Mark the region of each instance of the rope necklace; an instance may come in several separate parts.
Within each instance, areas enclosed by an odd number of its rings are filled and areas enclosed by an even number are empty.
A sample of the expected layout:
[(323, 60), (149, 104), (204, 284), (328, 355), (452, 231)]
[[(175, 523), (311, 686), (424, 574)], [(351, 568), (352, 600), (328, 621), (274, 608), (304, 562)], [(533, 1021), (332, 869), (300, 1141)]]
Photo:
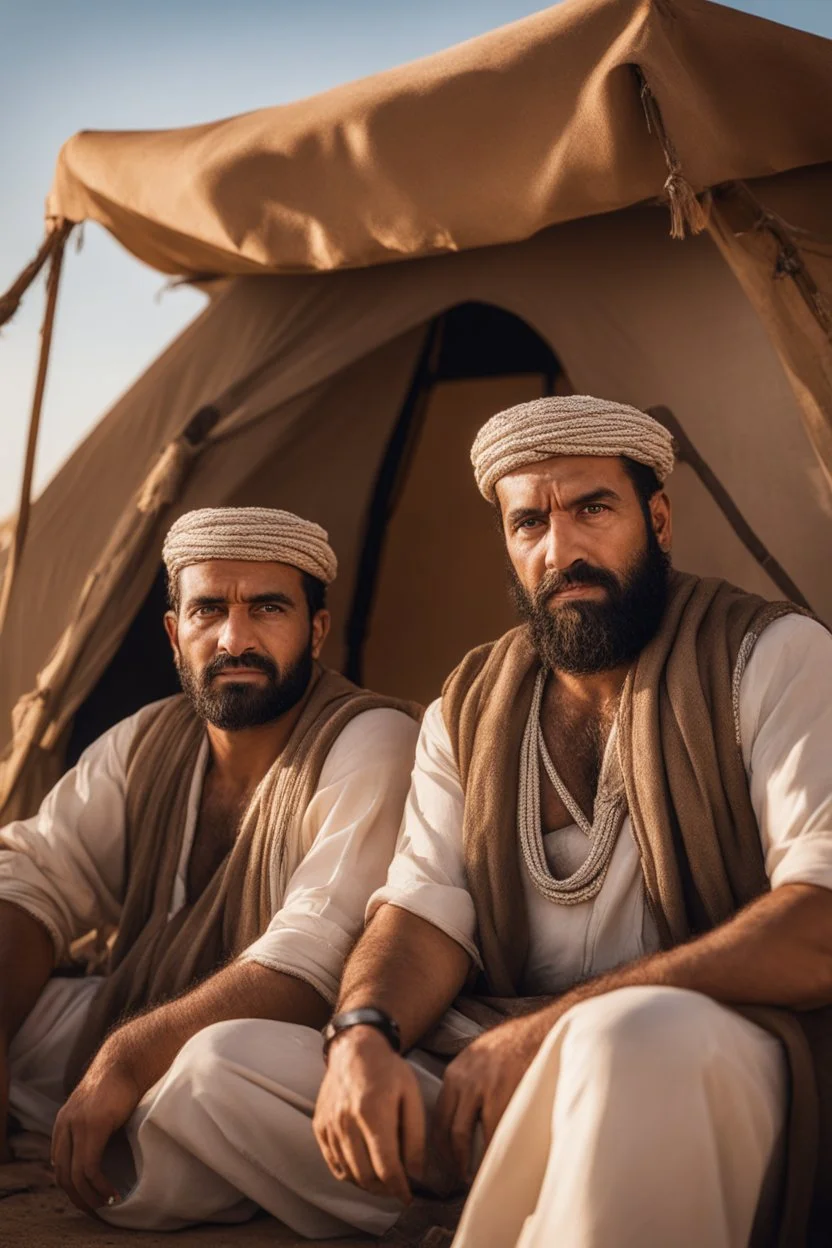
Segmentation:
[[(602, 887), (626, 810), (620, 767), (614, 739), (608, 743), (596, 798), (593, 822), (589, 822), (557, 772), (545, 743), (541, 722), (541, 710), (546, 674), (542, 668), (537, 677), (521, 747), (517, 822), (522, 855), (536, 890), (549, 900), (564, 905), (575, 905), (594, 898)], [(545, 854), (542, 830), (540, 762), (541, 758), (548, 777), (566, 809), (591, 843), (588, 856), (578, 869), (566, 879), (557, 879), (551, 874)], [(617, 734), (614, 724), (611, 736)]]

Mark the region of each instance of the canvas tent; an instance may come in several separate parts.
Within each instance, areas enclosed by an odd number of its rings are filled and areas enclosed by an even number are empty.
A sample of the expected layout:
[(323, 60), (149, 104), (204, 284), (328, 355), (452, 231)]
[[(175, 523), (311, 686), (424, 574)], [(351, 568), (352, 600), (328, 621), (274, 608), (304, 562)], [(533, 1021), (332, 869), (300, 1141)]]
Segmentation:
[[(700, 0), (567, 0), (553, 8), (445, 53), (297, 104), (178, 132), (76, 135), (62, 151), (48, 206), (50, 232), (37, 262), (51, 262), (54, 292), (62, 245), (71, 222), (98, 220), (136, 255), (165, 273), (213, 280), (207, 308), (96, 427), (8, 538), (16, 553), (0, 650), (0, 794), (6, 816), (30, 810), (70, 757), (94, 732), (170, 686), (170, 670), (159, 641), (161, 539), (174, 517), (193, 506), (247, 502), (293, 508), (327, 526), (341, 560), (328, 661), (380, 689), (428, 700), (468, 646), (497, 635), (511, 622), (499, 539), (471, 478), (467, 449), (479, 424), (496, 409), (540, 393), (571, 389), (663, 408), (684, 453), (672, 481), (678, 565), (776, 596), (792, 594), (832, 622), (832, 314), (832, 244), (824, 236), (832, 203), (832, 133), (828, 105), (831, 44)], [(0, 306), (9, 316), (37, 263)]]

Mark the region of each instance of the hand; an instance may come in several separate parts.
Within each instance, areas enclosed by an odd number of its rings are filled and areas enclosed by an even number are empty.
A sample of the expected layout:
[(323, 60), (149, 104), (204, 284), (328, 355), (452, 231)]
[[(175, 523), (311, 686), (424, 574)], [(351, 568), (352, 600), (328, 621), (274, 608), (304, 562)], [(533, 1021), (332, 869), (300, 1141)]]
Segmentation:
[(111, 1135), (126, 1123), (140, 1101), (143, 1091), (127, 1063), (121, 1060), (111, 1046), (118, 1032), (99, 1052), (83, 1079), (58, 1114), (53, 1132), (52, 1161), (58, 1182), (73, 1203), (84, 1212), (92, 1213), (101, 1206), (119, 1201), (119, 1193), (101, 1172), (101, 1161)]
[(414, 1071), (379, 1032), (368, 1025), (351, 1028), (333, 1041), (330, 1049), (329, 1067), (318, 1097), (313, 1123), (315, 1134), (327, 1164), (336, 1178), (350, 1181), (372, 1194), (391, 1196), (406, 1205), (412, 1201), (408, 1175), (421, 1179), (424, 1161), (425, 1115), (420, 1089)]
[(433, 1123), (432, 1140), (435, 1149), (467, 1184), (472, 1180), (471, 1165), (474, 1135), (477, 1122), (481, 1120), (486, 1147), (490, 1142), (498, 1124), (522, 1078), (535, 1056), (546, 1033), (535, 1016), (510, 1020), (477, 1037), (446, 1069)]

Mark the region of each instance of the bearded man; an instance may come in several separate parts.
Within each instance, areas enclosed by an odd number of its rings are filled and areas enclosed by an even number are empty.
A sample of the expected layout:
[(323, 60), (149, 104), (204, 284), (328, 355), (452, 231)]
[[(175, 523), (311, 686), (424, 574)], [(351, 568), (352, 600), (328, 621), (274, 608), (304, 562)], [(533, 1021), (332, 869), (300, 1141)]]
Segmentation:
[[(242, 1070), (269, 1041), (269, 1019), (320, 1027), (331, 1011), (345, 956), (360, 929), (367, 898), (386, 876), (406, 794), (418, 729), (413, 708), (361, 690), (317, 662), (330, 625), (324, 597), (338, 566), (324, 529), (289, 512), (246, 508), (199, 510), (179, 518), (164, 543), (171, 606), (164, 620), (184, 694), (146, 707), (96, 740), (46, 798), (38, 815), (0, 831), (0, 1141), (4, 1141), (7, 1109), (22, 1128), (53, 1133), (52, 1156), (59, 1182), (76, 1205), (118, 1224), (178, 1226), (214, 1217), (240, 1221), (255, 1212), (261, 1187), (270, 1187), (270, 1158), (257, 1150), (257, 1105), (269, 1115), (273, 1097), (250, 1080), (244, 1135), (232, 1137), (223, 1113), (241, 1097), (205, 1060), (219, 1036)], [(104, 977), (69, 978), (53, 975), (77, 937), (108, 925), (118, 930)]]
[[(779, 1232), (781, 1245), (804, 1244), (813, 1178), (829, 1219), (830, 1171), (817, 1168), (819, 1082), (831, 1068), (827, 1006), (832, 1002), (832, 639), (822, 625), (787, 604), (771, 604), (723, 583), (670, 571), (671, 507), (662, 484), (674, 465), (671, 438), (659, 423), (628, 406), (580, 396), (544, 399), (498, 414), (481, 430), (471, 453), (480, 490), (498, 511), (524, 625), (465, 658), (424, 718), (400, 843), (385, 886), (370, 899), (370, 923), (347, 965), (336, 1014), (327, 1027), (328, 1065), (313, 1123), (332, 1176), (357, 1185), (351, 1225), (379, 1230), (384, 1198), (408, 1202), (413, 1179), (429, 1183), (426, 1124), (437, 1156), (463, 1180), (487, 1145), (454, 1242), (457, 1248), (617, 1248), (737, 1248)], [(442, 1072), (424, 1052), (458, 1054)]]

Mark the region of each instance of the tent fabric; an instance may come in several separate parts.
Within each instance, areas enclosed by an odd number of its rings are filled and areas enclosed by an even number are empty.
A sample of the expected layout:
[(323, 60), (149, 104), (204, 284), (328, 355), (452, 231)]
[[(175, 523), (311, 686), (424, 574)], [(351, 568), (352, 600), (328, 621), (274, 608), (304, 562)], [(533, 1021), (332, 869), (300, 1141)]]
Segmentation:
[[(715, 198), (708, 221), (709, 232), (755, 308), (783, 363), (801, 408), (805, 426), (823, 469), (832, 482), (832, 236), (821, 235), (805, 225), (807, 208), (832, 204), (832, 166), (822, 166), (785, 175), (769, 186), (764, 204), (745, 186), (727, 186)], [(828, 229), (828, 216), (822, 224)]]
[[(308, 272), (354, 267), (522, 240), (552, 224), (607, 212), (666, 194), (665, 182), (674, 194), (832, 160), (828, 97), (832, 48), (828, 41), (702, 0), (567, 0), (548, 9), (441, 53), (302, 101), (190, 128), (150, 132), (82, 132), (63, 146), (46, 210), (50, 220), (99, 221), (134, 255), (165, 273), (186, 275)], [(649, 91), (650, 129), (641, 97), (642, 80)]]
[[(575, 389), (641, 405), (666, 404), (727, 488), (743, 514), (821, 616), (832, 621), (828, 552), (832, 533), (832, 488), (817, 463), (785, 372), (754, 310), (706, 234), (679, 244), (668, 238), (665, 214), (655, 208), (639, 207), (554, 227), (522, 243), (334, 274), (243, 278), (230, 282), (173, 346), (99, 424), (34, 505), (29, 539), (7, 619), (0, 670), (0, 733), (7, 748), (0, 765), (0, 819), (30, 809), (62, 766), (64, 742), (72, 717), (102, 676), (157, 575), (163, 531), (182, 512), (195, 506), (249, 503), (298, 511), (328, 528), (342, 567), (331, 599), (334, 627), (326, 661), (340, 668), (367, 514), (379, 465), (407, 393), (431, 318), (468, 300), (492, 304), (521, 318), (553, 349)], [(473, 426), (498, 408), (533, 396), (543, 379), (526, 376), (446, 383), (434, 394), (383, 552), (380, 587), (369, 622), (365, 674), (384, 691), (429, 700), (462, 652), (502, 626), (503, 599), (478, 610), (477, 593), (502, 594), (502, 555), (489, 507), (478, 497), (465, 446)], [(676, 513), (675, 558), (687, 570), (720, 575), (773, 598), (777, 588), (747, 552), (691, 468), (681, 465), (669, 480)], [(204, 440), (186, 447), (183, 431), (197, 424)], [(395, 625), (395, 604), (407, 612), (407, 624)], [(16, 707), (17, 732), (10, 739), (10, 712)], [(208, 409), (213, 425), (193, 418)]]

